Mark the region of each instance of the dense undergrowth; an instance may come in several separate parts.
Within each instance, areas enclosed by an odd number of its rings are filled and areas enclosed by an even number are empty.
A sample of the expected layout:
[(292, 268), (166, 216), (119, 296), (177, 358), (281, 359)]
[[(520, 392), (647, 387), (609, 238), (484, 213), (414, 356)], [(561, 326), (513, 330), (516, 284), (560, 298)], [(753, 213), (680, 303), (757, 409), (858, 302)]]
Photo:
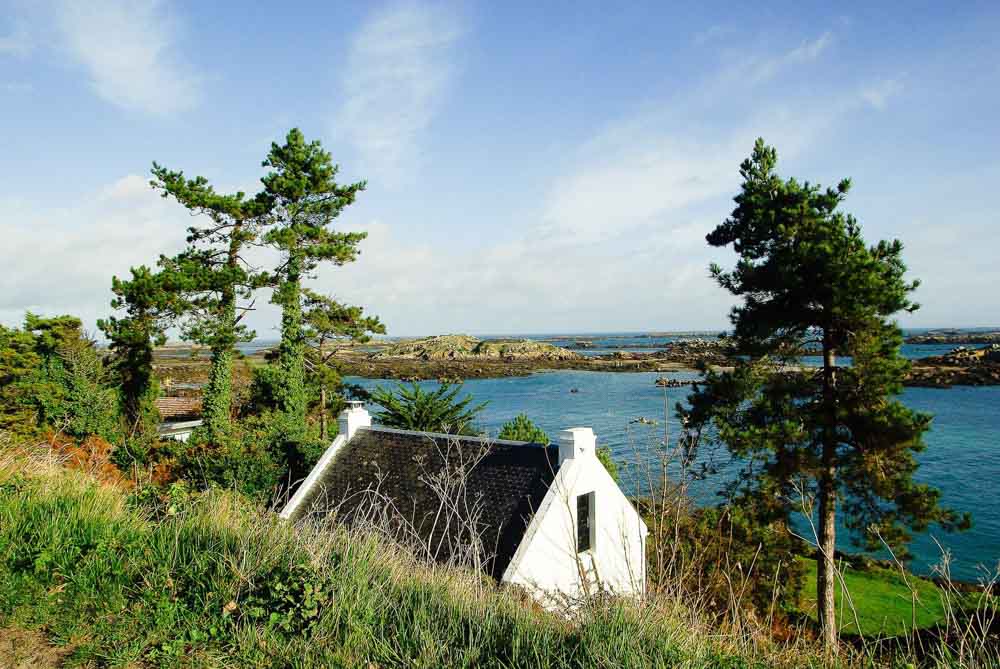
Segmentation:
[[(654, 597), (644, 605), (606, 600), (588, 602), (571, 618), (541, 611), (516, 591), (503, 589), (473, 572), (429, 566), (379, 539), (326, 527), (290, 525), (245, 498), (229, 492), (177, 493), (174, 499), (153, 497), (73, 471), (55, 462), (0, 451), (0, 629), (38, 630), (58, 648), (65, 666), (172, 667), (701, 667), (826, 666), (816, 645), (805, 637), (779, 643), (747, 626), (724, 625), (678, 598)], [(908, 666), (909, 660), (881, 660), (845, 647), (835, 666)], [(949, 664), (926, 656), (923, 664)]]
[(69, 666), (300, 667), (356, 666), (581, 667), (604, 666), (750, 666), (723, 644), (699, 639), (652, 608), (636, 609), (604, 601), (571, 621), (541, 612), (470, 573), (421, 567), (374, 539), (318, 528), (294, 527), (232, 495), (213, 493), (156, 511), (138, 505), (126, 491), (96, 483), (85, 475), (8, 456), (0, 466), (0, 626), (42, 630), (55, 644), (67, 646)]

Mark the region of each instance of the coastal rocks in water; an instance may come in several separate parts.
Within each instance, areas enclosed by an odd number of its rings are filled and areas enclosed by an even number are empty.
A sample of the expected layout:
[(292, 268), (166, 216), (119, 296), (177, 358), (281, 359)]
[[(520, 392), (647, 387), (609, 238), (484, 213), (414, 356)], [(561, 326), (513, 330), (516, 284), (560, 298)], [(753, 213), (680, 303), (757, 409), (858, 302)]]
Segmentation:
[(906, 386), (949, 387), (955, 385), (981, 386), (986, 385), (1000, 385), (1000, 344), (992, 344), (982, 348), (972, 349), (962, 346), (956, 348), (944, 355), (922, 358), (914, 361), (912, 370), (906, 381)]
[(696, 382), (692, 380), (685, 380), (671, 379), (660, 376), (655, 381), (655, 385), (659, 387), (677, 388), (695, 385)]
[(984, 332), (965, 332), (958, 330), (939, 330), (916, 335), (911, 335), (905, 339), (905, 343), (910, 344), (1000, 344), (1000, 332), (996, 331)]
[(692, 338), (666, 343), (656, 355), (673, 360), (695, 363), (704, 362), (715, 364), (727, 364), (730, 360), (729, 344), (723, 339), (712, 339)]
[(993, 344), (980, 348), (968, 348), (964, 346), (960, 346), (943, 355), (918, 359), (915, 364), (922, 365), (940, 365), (964, 367), (994, 364), (1000, 363), (1000, 344)]
[(550, 344), (526, 340), (482, 340), (466, 335), (443, 335), (399, 343), (371, 355), (373, 360), (393, 359), (442, 360), (574, 360), (580, 357), (577, 353)]
[(644, 417), (639, 417), (628, 422), (631, 424), (658, 425), (658, 421)]

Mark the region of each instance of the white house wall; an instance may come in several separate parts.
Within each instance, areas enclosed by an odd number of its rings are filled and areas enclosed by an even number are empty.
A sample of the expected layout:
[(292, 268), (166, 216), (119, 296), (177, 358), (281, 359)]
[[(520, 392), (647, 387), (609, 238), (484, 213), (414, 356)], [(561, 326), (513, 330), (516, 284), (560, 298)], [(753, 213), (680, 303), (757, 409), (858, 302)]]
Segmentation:
[[(561, 600), (578, 597), (599, 588), (623, 595), (634, 595), (643, 593), (645, 577), (644, 543), (647, 529), (640, 517), (598, 459), (591, 455), (566, 460), (561, 466), (552, 486), (529, 526), (523, 540), (502, 580), (524, 586), (543, 602), (550, 595), (553, 604)], [(590, 550), (578, 555), (576, 551), (576, 496), (594, 491), (594, 544)], [(581, 577), (581, 568), (588, 576), (591, 585), (584, 589)]]

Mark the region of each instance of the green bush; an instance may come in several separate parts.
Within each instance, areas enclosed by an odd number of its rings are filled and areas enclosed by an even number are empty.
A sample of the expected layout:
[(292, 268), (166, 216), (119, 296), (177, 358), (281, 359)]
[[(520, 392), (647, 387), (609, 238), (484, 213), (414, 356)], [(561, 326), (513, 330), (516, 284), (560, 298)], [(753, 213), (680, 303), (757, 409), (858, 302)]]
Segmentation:
[(265, 503), (271, 501), (281, 485), (288, 480), (289, 469), (279, 429), (276, 426), (276, 415), (272, 412), (266, 411), (261, 414), (246, 417), (236, 422), (230, 434), (213, 442), (204, 427), (194, 430), (186, 442), (167, 442), (163, 450), (172, 458), (173, 471), (176, 476), (200, 489), (219, 488), (234, 490), (258, 502)]
[(550, 440), (549, 436), (529, 419), (527, 415), (522, 413), (518, 415), (512, 420), (503, 425), (498, 435), (499, 439), (545, 444), (549, 444)]
[(617, 483), (620, 481), (617, 463), (616, 463), (609, 447), (598, 447), (596, 450), (596, 456), (598, 459), (604, 466), (613, 480)]
[(719, 649), (704, 643), (686, 648), (677, 640), (680, 627), (667, 627), (642, 609), (614, 604), (597, 606), (574, 623), (527, 608), (477, 579), (459, 572), (431, 570), (369, 537), (290, 526), (228, 494), (213, 493), (187, 498), (174, 512), (152, 521), (146, 511), (127, 504), (121, 491), (99, 487), (75, 474), (13, 475), (0, 467), (0, 628), (11, 625), (43, 629), (56, 644), (69, 643), (68, 666), (244, 667), (417, 666), (497, 667), (710, 666), (725, 659)]
[(94, 434), (111, 443), (120, 443), (124, 433), (119, 394), (103, 355), (84, 334), (79, 320), (70, 316), (44, 318), (28, 313), (22, 329), (0, 327), (0, 428), (28, 438), (36, 438), (48, 432), (59, 432), (80, 440)]

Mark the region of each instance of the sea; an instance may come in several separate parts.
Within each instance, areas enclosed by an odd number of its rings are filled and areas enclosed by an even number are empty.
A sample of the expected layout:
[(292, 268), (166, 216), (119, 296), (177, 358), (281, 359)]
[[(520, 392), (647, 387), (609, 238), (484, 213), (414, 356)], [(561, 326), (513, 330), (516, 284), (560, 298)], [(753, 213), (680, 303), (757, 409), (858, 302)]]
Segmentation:
[[(553, 438), (560, 429), (579, 426), (593, 427), (600, 445), (607, 446), (622, 467), (622, 482), (627, 492), (642, 492), (649, 476), (674, 449), (680, 429), (673, 407), (684, 400), (689, 388), (663, 388), (654, 383), (662, 373), (618, 373), (560, 370), (539, 372), (523, 377), (465, 380), (461, 392), (487, 404), (477, 423), (489, 434), (496, 434), (503, 423), (524, 412)], [(944, 505), (972, 513), (973, 525), (969, 531), (948, 534), (935, 527), (916, 535), (909, 548), (913, 556), (910, 568), (923, 575), (936, 575), (946, 563), (952, 578), (974, 582), (989, 578), (1000, 566), (1000, 386), (904, 389), (901, 399), (908, 407), (934, 415), (932, 426), (925, 438), (927, 449), (916, 456), (920, 465), (915, 478), (939, 488)], [(587, 356), (613, 352), (631, 344), (656, 345), (700, 334), (602, 333), (542, 334), (504, 335), (504, 338), (529, 338), (566, 346), (586, 340), (593, 347), (575, 350)], [(690, 493), (697, 503), (708, 505), (720, 501), (718, 492), (742, 466), (722, 450), (702, 449), (697, 462), (708, 466), (711, 475), (691, 483)], [(950, 345), (904, 345), (902, 353), (912, 359), (945, 353), (955, 348)], [(344, 380), (369, 388), (391, 385), (395, 382), (353, 377)], [(841, 549), (857, 552), (844, 528), (839, 532)], [(698, 374), (679, 372), (664, 375), (679, 380), (695, 380)], [(679, 475), (676, 463), (670, 462), (668, 472)], [(798, 527), (808, 535), (808, 523), (800, 520)], [(884, 551), (875, 557), (889, 557)]]

